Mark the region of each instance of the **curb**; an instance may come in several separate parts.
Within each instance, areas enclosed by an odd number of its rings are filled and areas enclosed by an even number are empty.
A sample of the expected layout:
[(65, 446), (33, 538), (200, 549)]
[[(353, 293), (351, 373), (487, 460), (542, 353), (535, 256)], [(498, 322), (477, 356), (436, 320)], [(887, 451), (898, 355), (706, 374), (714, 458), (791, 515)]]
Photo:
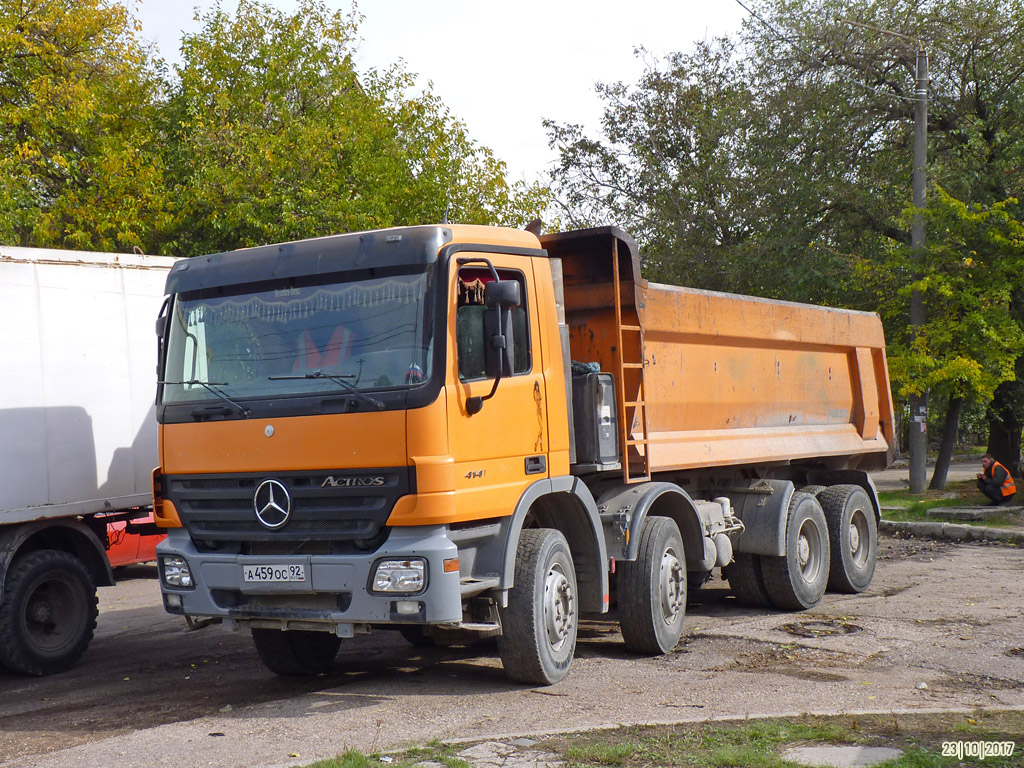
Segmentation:
[(879, 532), (889, 534), (904, 533), (923, 538), (964, 541), (998, 541), (1024, 546), (1024, 531), (1020, 530), (1004, 529), (973, 525), (941, 522), (914, 522), (892, 521), (882, 519), (878, 527)]
[[(441, 739), (441, 743), (455, 745), (488, 741), (505, 741), (516, 738), (539, 738), (597, 731), (608, 731), (631, 727), (653, 727), (679, 724), (720, 723), (745, 723), (755, 720), (770, 720), (812, 717), (886, 716), (903, 716), (949, 714), (973, 715), (982, 712), (1011, 712), (1024, 711), (1024, 705), (1007, 705), (996, 707), (924, 707), (919, 708), (906, 706), (886, 709), (827, 709), (762, 713), (751, 712), (741, 715), (732, 714), (724, 715), (711, 713), (689, 717), (674, 717), (663, 719), (634, 720), (624, 719), (618, 722), (600, 724), (587, 727), (565, 727), (531, 730), (523, 732), (496, 732), (486, 735)], [(396, 753), (403, 750), (395, 749)]]

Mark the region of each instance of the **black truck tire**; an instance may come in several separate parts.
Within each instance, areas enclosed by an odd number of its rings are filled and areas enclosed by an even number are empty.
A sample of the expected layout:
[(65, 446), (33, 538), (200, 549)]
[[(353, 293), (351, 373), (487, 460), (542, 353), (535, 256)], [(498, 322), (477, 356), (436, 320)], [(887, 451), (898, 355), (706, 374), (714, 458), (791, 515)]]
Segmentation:
[(819, 495), (818, 499), (822, 506), (829, 533), (831, 562), (827, 587), (832, 591), (844, 593), (858, 593), (864, 591), (872, 582), (877, 556), (877, 527), (874, 510), (868, 495), (861, 486), (844, 484), (831, 486)]
[(819, 496), (821, 492), (825, 490), (828, 486), (816, 485), (809, 485), (798, 489), (797, 492), (800, 493), (807, 493), (817, 497)]
[(253, 628), (251, 632), (256, 649), (260, 659), (269, 670), (280, 676), (310, 676), (326, 672), (331, 666), (340, 648), (341, 638), (331, 632), (300, 630), (283, 630)]
[(621, 562), (618, 571), (618, 604), (622, 636), (627, 648), (633, 652), (647, 654), (664, 654), (676, 646), (682, 633), (687, 599), (687, 577), (685, 556), (681, 536), (675, 521), (666, 517), (649, 517), (643, 521), (636, 560)]
[(86, 650), (94, 634), (98, 612), (96, 585), (91, 575), (81, 560), (66, 552), (55, 550), (39, 550), (17, 557), (6, 576), (3, 599), (0, 603), (0, 666), (14, 673), (39, 676), (62, 672), (72, 667)]
[(726, 566), (726, 576), (731, 589), (739, 603), (746, 606), (758, 608), (766, 608), (774, 606), (765, 587), (761, 564), (762, 556), (755, 554), (743, 552), (735, 552), (733, 561)]
[(437, 643), (436, 639), (426, 631), (425, 627), (421, 625), (399, 625), (399, 631), (402, 636), (407, 642), (416, 647), (423, 648), (434, 647)]
[(795, 493), (790, 503), (786, 528), (786, 553), (784, 557), (762, 556), (761, 564), (765, 588), (775, 607), (786, 610), (804, 610), (818, 604), (823, 597), (829, 574), (830, 552), (828, 530), (821, 506), (815, 497), (809, 494)]
[(564, 536), (558, 531), (551, 529), (528, 529), (521, 532), (516, 555), (514, 587), (510, 590), (507, 607), (499, 609), (502, 636), (499, 640), (499, 652), (507, 676), (512, 680), (539, 685), (548, 685), (558, 682), (568, 673), (574, 654), (578, 627), (578, 597), (576, 576), (570, 551)]

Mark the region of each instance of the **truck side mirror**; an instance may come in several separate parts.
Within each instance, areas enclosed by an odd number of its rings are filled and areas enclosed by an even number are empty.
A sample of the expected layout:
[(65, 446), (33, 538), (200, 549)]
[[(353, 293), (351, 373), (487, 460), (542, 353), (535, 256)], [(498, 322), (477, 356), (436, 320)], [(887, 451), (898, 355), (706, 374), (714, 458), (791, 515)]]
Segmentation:
[(514, 345), (512, 315), (512, 308), (520, 306), (521, 300), (520, 284), (514, 280), (495, 280), (486, 284), (484, 291), (485, 312), (483, 318), (485, 368), (487, 377), (495, 380), (489, 395), (468, 398), (466, 406), (468, 414), (473, 415), (482, 409), (484, 401), (493, 397), (503, 376), (510, 376), (514, 368)]
[(486, 307), (499, 307), (507, 309), (519, 306), (521, 302), (520, 285), (517, 280), (496, 280), (486, 284), (484, 291), (484, 299)]
[[(157, 355), (156, 372), (158, 381), (163, 378), (162, 371), (164, 348), (164, 341), (167, 328), (168, 318), (168, 309), (170, 298), (165, 298), (162, 304), (155, 322), (155, 330), (157, 338)], [(159, 394), (159, 384), (158, 386), (158, 396)]]
[[(486, 364), (485, 368), (487, 377), (497, 379), (512, 375), (514, 363), (513, 359), (514, 345), (511, 310), (503, 307), (494, 307), (486, 310), (484, 317), (484, 335), (486, 342), (484, 351)], [(498, 325), (499, 315), (501, 320), (500, 329)]]

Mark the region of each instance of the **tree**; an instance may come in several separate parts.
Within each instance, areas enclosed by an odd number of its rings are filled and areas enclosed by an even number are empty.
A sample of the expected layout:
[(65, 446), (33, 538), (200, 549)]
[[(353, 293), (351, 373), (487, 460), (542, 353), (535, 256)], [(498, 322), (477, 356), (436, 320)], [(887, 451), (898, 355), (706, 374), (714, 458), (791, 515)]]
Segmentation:
[[(999, 385), (1015, 377), (1015, 361), (1024, 349), (1024, 327), (1010, 310), (1024, 261), (1024, 225), (1007, 211), (1016, 205), (1014, 198), (991, 206), (964, 204), (936, 185), (932, 191), (932, 202), (925, 213), (930, 239), (920, 258), (906, 245), (893, 246), (887, 260), (869, 264), (864, 276), (878, 288), (879, 309), (891, 327), (905, 325), (910, 292), (921, 292), (927, 311), (927, 322), (914, 337), (897, 335), (888, 346), (892, 383), (900, 397), (932, 391), (946, 398), (947, 406), (940, 451), (929, 488), (943, 489), (958, 428), (960, 412), (965, 402), (988, 402)], [(908, 224), (916, 211), (908, 206), (901, 221)]]
[(464, 125), (452, 118), (441, 101), (428, 90), (408, 98), (414, 78), (399, 67), (359, 76), (351, 63), (359, 18), (353, 13), (330, 11), (320, 0), (303, 0), (293, 15), (260, 3), (242, 0), (233, 18), (218, 9), (204, 17), (202, 30), (182, 40), (183, 60), (168, 103), (169, 174), (177, 206), (162, 249), (192, 254), (340, 232), (442, 220), (446, 213), (461, 223), (518, 223), (530, 220), (546, 203), (542, 188), (508, 184), (503, 164), (469, 139)]
[[(877, 308), (879, 284), (888, 296), (903, 296), (915, 280), (905, 261), (910, 222), (901, 215), (910, 196), (912, 118), (916, 40), (927, 42), (932, 72), (929, 176), (947, 192), (931, 215), (950, 224), (930, 233), (930, 290), (936, 299), (957, 282), (954, 256), (980, 231), (966, 220), (984, 212), (1018, 221), (1024, 138), (1024, 4), (1019, 0), (880, 0), (868, 4), (850, 0), (762, 0), (737, 38), (695, 46), (694, 52), (651, 62), (637, 86), (601, 86), (606, 108), (601, 138), (587, 137), (578, 127), (549, 124), (550, 141), (562, 156), (552, 186), (568, 216), (593, 221), (610, 218), (637, 231), (645, 266), (656, 278), (682, 280), (700, 286), (865, 309)], [(952, 395), (967, 380), (964, 397), (1004, 392), (997, 385), (1014, 370), (1005, 363), (1016, 336), (992, 350), (960, 348), (959, 337), (991, 338), (974, 326), (944, 337), (938, 324), (915, 346), (908, 341), (905, 314), (886, 309), (887, 335), (906, 391), (935, 386)], [(985, 292), (971, 289), (953, 317), (940, 299), (936, 316), (942, 323), (990, 321), (1024, 302), (1000, 298), (984, 309), (968, 307), (967, 296), (980, 301)], [(1012, 295), (1023, 284), (1020, 272), (1003, 271), (998, 260), (985, 258), (968, 270), (976, 286), (1003, 278)], [(994, 411), (1024, 418), (1009, 402)]]
[(162, 170), (155, 127), (155, 112), (160, 90), (155, 64), (136, 38), (136, 26), (124, 5), (108, 0), (10, 0), (0, 5), (0, 179), (0, 241), (19, 245), (121, 250), (145, 244), (147, 230), (160, 218), (163, 207)]

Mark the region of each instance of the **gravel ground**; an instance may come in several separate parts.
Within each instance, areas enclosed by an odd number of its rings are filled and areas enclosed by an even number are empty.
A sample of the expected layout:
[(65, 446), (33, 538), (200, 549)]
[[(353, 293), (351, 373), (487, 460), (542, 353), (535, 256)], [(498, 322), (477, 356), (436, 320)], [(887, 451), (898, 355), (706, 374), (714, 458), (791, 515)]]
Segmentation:
[(153, 569), (135, 568), (119, 586), (101, 590), (101, 618), (96, 640), (80, 668), (46, 680), (0, 676), (0, 768), (213, 766), (247, 768), (305, 763), (349, 749), (379, 750), (444, 738), (473, 738), (584, 729), (602, 725), (671, 722), (751, 715), (1024, 707), (1024, 558), (1018, 548), (884, 538), (873, 587), (860, 596), (830, 595), (814, 610), (797, 614), (753, 610), (737, 606), (722, 582), (716, 580), (691, 598), (685, 638), (671, 654), (654, 659), (626, 654), (612, 622), (584, 623), (572, 673), (556, 686), (534, 690), (505, 680), (493, 644), (453, 649), (416, 649), (393, 633), (379, 633), (346, 642), (333, 672), (304, 682), (278, 679), (260, 667), (247, 635), (214, 628), (184, 633), (180, 619), (162, 613)]

